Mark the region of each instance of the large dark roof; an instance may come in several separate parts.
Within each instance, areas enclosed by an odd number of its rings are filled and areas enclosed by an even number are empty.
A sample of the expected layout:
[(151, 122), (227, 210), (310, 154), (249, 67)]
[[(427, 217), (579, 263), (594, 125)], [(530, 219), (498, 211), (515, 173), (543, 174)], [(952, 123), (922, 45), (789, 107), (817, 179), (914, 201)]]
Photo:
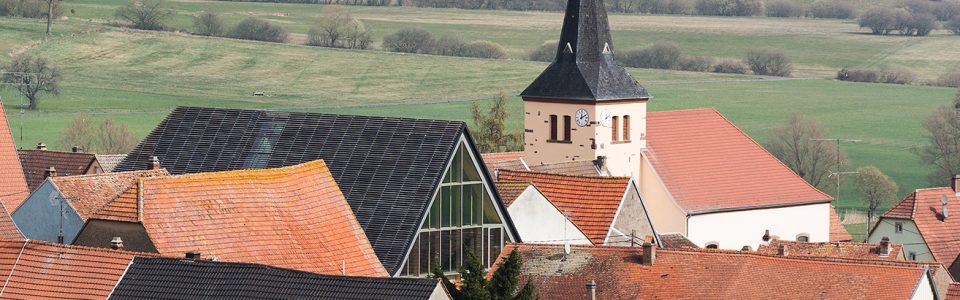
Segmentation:
[(130, 265), (112, 293), (109, 299), (396, 299), (400, 300), (427, 299), (437, 288), (441, 288), (436, 279), (357, 277), (324, 275), (274, 267), (259, 264), (185, 260), (181, 259), (136, 257)]
[(610, 34), (606, 11), (602, 0), (568, 0), (564, 21), (555, 59), (534, 82), (520, 94), (525, 97), (555, 99), (595, 101), (640, 99), (649, 98), (647, 91), (622, 67), (614, 61), (613, 43)]
[[(411, 243), (461, 135), (470, 140), (465, 123), (454, 121), (339, 115), (329, 114), (187, 107), (178, 107), (116, 167), (117, 171), (145, 169), (151, 156), (157, 156), (162, 166), (173, 174), (282, 167), (320, 159), (325, 161), (384, 267), (393, 275), (399, 269)], [(509, 218), (503, 222), (513, 231)]]
[[(46, 178), (46, 172), (50, 167), (54, 167), (58, 176), (67, 176), (84, 175), (96, 161), (96, 154), (77, 152), (67, 152), (48, 150), (18, 150), (18, 152), (23, 170), (28, 186), (31, 191), (35, 190)], [(18, 207), (14, 207), (9, 210), (14, 210)]]

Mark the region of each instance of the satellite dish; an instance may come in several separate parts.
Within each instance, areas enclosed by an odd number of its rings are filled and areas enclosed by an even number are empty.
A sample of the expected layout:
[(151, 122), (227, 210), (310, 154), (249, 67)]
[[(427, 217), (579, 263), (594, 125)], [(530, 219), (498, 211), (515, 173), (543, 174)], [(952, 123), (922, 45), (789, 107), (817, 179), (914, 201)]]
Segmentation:
[(942, 205), (947, 205), (949, 200), (947, 196), (945, 195), (941, 195), (941, 197), (940, 201)]

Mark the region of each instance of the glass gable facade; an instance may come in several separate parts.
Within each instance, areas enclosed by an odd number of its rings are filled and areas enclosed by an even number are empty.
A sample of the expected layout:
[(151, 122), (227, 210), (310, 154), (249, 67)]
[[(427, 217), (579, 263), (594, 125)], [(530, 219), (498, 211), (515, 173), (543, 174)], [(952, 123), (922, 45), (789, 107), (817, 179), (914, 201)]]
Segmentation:
[(462, 142), (455, 155), (434, 198), (431, 207), (400, 273), (401, 276), (421, 277), (430, 275), (435, 266), (439, 266), (446, 273), (456, 272), (462, 264), (468, 252), (474, 253), (486, 267), (490, 267), (509, 238), (494, 205), (490, 185), (483, 180), (477, 167), (477, 163), (466, 149), (466, 144)]

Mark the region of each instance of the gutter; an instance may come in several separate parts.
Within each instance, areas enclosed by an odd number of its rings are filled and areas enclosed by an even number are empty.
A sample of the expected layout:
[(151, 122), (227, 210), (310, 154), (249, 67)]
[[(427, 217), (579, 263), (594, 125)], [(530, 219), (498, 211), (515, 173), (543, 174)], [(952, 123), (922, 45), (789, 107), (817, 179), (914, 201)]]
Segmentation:
[(707, 210), (693, 211), (688, 212), (688, 216), (692, 216), (708, 214), (728, 212), (744, 211), (749, 210), (761, 209), (780, 208), (789, 207), (810, 205), (817, 204), (829, 203), (833, 200), (827, 199), (823, 200), (818, 200), (801, 202), (791, 203), (770, 204), (764, 205), (748, 206), (732, 208), (711, 209)]

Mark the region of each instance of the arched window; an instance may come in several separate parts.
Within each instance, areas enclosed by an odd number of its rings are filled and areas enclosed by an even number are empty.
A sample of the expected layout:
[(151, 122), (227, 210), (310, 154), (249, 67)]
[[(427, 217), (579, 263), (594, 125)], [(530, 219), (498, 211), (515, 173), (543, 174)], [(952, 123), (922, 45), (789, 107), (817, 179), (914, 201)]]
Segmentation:
[(628, 142), (631, 140), (630, 133), (630, 116), (626, 115), (624, 116), (623, 117), (623, 140)]
[(719, 243), (717, 242), (707, 242), (705, 248), (708, 249), (719, 249)]
[(809, 234), (803, 233), (802, 233), (798, 235), (797, 234), (796, 241), (801, 242), (809, 242), (810, 239)]
[(619, 141), (619, 117), (613, 115), (611, 123), (612, 141), (615, 142)]

